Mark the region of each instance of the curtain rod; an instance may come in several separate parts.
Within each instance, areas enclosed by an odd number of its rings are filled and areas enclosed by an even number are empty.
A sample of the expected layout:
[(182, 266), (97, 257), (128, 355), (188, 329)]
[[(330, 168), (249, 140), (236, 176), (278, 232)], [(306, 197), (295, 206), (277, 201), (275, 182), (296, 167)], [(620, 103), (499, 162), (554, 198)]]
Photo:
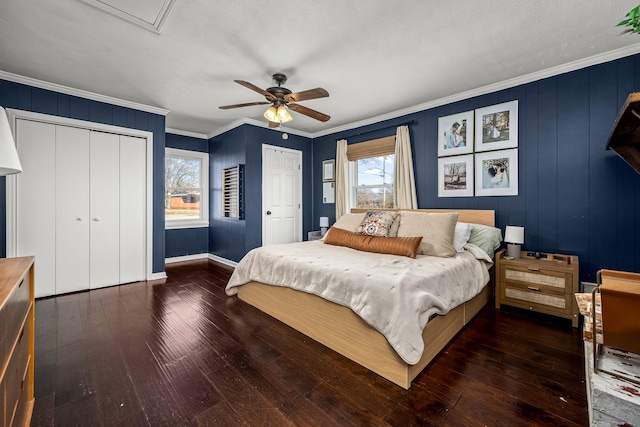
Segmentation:
[(398, 124), (393, 125), (389, 125), (384, 127), (373, 130), (358, 133), (350, 135), (347, 137), (341, 137), (337, 139), (345, 139), (370, 133), (372, 133), (391, 128), (396, 128), (400, 126), (409, 125), (413, 124), (415, 120), (411, 120), (406, 122)]

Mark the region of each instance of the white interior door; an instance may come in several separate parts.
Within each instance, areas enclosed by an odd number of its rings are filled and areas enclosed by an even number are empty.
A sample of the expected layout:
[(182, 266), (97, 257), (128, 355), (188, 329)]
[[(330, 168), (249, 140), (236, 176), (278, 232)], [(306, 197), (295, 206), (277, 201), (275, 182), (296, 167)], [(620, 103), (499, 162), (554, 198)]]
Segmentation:
[(145, 237), (146, 211), (146, 178), (147, 174), (145, 166), (146, 150), (146, 140), (143, 138), (127, 136), (120, 136), (120, 201), (119, 205), (120, 211), (120, 283), (128, 283), (145, 279), (145, 256), (146, 252)]
[(298, 242), (302, 240), (301, 207), (301, 187), (302, 173), (301, 168), (302, 152), (295, 150), (284, 149), (263, 145), (263, 245)]
[(56, 274), (55, 252), (56, 248), (55, 231), (56, 227), (55, 206), (55, 164), (56, 132), (55, 126), (50, 124), (21, 119), (16, 121), (17, 150), (23, 169), (22, 173), (15, 175), (17, 195), (29, 195), (29, 197), (18, 197), (15, 206), (15, 231), (18, 237), (15, 243), (15, 256), (35, 256), (35, 296), (38, 297), (55, 294)]
[(89, 203), (89, 149), (90, 131), (86, 129), (61, 126), (55, 126), (56, 130), (55, 174), (55, 231), (56, 235), (55, 244), (55, 251), (48, 256), (55, 258), (56, 271), (55, 278), (55, 294), (73, 292), (87, 289), (89, 285), (89, 234), (90, 230)]
[(120, 193), (120, 144), (119, 135), (109, 133), (92, 131), (90, 141), (90, 243), (89, 247), (90, 257), (90, 289), (119, 284), (119, 273), (120, 247), (119, 243), (120, 229)]

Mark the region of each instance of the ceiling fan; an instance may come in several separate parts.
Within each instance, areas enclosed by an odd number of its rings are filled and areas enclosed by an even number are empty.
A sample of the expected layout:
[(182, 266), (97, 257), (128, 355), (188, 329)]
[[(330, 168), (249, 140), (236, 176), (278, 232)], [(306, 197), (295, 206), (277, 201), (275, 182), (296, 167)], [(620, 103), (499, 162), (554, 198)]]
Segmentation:
[(248, 106), (272, 104), (265, 112), (264, 115), (269, 121), (269, 127), (274, 128), (293, 119), (286, 107), (296, 112), (320, 121), (325, 122), (329, 120), (330, 116), (298, 104), (296, 102), (319, 98), (328, 97), (329, 93), (324, 88), (317, 88), (293, 93), (288, 89), (282, 86), (287, 80), (287, 76), (282, 73), (277, 73), (272, 76), (277, 86), (264, 90), (248, 82), (240, 80), (233, 80), (237, 83), (265, 96), (267, 101), (254, 102), (221, 106), (220, 109), (230, 109)]

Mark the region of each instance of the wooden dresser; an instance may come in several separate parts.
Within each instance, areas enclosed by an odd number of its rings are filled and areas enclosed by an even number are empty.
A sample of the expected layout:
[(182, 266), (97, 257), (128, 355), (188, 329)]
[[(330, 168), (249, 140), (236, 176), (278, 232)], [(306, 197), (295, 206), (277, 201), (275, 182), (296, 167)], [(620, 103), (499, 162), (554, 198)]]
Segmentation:
[(562, 263), (552, 261), (526, 258), (508, 259), (504, 257), (506, 251), (502, 250), (496, 254), (496, 281), (495, 306), (498, 310), (501, 304), (508, 305), (570, 319), (574, 328), (578, 326), (578, 308), (574, 296), (579, 290), (579, 264), (578, 257), (569, 255), (563, 256), (570, 262)]
[(1, 426), (26, 426), (30, 424), (34, 401), (34, 257), (21, 257), (17, 258), (0, 259), (0, 394), (2, 398), (2, 418), (0, 422)]

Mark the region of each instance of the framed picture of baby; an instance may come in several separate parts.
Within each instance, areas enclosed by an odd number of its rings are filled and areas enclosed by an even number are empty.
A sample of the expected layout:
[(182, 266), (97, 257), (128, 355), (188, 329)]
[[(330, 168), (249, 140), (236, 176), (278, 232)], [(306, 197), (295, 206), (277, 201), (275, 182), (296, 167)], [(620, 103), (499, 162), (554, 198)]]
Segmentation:
[(439, 118), (438, 121), (438, 157), (473, 153), (474, 111), (469, 111)]
[(518, 147), (518, 100), (495, 105), (474, 110), (477, 123), (475, 131), (475, 151), (480, 152), (494, 150), (498, 150)]
[(438, 197), (473, 197), (474, 191), (473, 154), (466, 155), (438, 158)]
[(475, 154), (475, 196), (509, 196), (518, 195), (518, 149), (502, 150)]

